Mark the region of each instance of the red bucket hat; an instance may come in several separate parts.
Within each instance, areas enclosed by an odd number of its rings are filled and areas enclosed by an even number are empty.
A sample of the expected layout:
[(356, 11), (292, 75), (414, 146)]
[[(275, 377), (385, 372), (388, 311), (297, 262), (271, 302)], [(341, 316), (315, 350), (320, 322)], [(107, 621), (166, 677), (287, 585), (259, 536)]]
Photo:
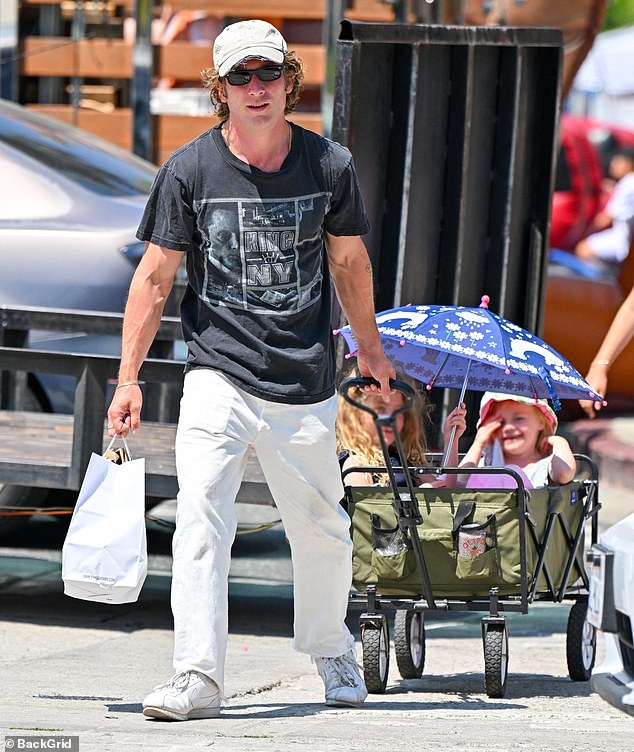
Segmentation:
[(552, 429), (553, 433), (557, 431), (558, 421), (555, 412), (545, 399), (538, 399), (517, 395), (513, 395), (504, 393), (486, 392), (482, 398), (480, 406), (480, 417), (477, 426), (478, 428), (489, 416), (494, 404), (506, 401), (513, 401), (532, 406), (538, 409), (546, 418)]

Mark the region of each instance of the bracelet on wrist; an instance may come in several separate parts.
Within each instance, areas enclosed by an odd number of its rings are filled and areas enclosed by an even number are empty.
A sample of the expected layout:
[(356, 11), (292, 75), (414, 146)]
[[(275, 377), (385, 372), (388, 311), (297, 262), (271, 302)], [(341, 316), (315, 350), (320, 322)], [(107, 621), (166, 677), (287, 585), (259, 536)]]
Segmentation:
[(115, 386), (115, 391), (121, 388), (127, 387), (130, 386), (138, 386), (138, 381), (128, 381), (130, 382), (125, 382), (117, 384), (116, 388)]

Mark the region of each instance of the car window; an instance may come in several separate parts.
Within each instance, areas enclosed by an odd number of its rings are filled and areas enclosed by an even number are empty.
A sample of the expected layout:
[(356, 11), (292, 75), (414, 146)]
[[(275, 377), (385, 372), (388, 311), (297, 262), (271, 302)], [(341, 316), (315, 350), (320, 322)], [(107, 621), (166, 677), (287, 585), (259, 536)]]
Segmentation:
[(2, 168), (2, 181), (0, 181), (0, 220), (19, 221), (29, 219), (48, 219), (62, 216), (70, 210), (72, 205), (72, 200), (59, 186), (40, 174), (9, 161), (1, 160)]
[(52, 127), (38, 121), (20, 120), (10, 117), (0, 117), (0, 140), (14, 149), (54, 170), (66, 178), (99, 195), (122, 197), (149, 193), (155, 170), (122, 150), (98, 146), (92, 143), (90, 135), (83, 136), (80, 131), (69, 131), (64, 126)]

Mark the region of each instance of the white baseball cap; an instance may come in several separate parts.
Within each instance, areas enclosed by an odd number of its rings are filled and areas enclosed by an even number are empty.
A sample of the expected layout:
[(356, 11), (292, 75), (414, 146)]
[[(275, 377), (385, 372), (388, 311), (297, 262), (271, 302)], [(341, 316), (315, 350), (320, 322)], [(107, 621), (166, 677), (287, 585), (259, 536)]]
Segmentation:
[(260, 58), (278, 64), (283, 63), (284, 55), (288, 50), (286, 41), (280, 32), (272, 25), (262, 20), (253, 19), (234, 23), (226, 27), (217, 37), (213, 46), (213, 62), (219, 76), (223, 77), (242, 61), (251, 58)]

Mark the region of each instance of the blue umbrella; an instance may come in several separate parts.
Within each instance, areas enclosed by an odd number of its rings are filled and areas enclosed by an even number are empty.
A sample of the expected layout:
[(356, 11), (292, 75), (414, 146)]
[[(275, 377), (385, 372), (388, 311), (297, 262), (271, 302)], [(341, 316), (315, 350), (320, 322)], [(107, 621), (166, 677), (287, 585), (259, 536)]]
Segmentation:
[[(409, 305), (377, 313), (376, 319), (385, 353), (392, 361), (396, 369), (426, 384), (430, 390), (433, 386), (462, 389), (459, 404), (463, 402), (465, 390), (493, 391), (538, 398), (550, 398), (556, 411), (560, 408), (560, 398), (602, 400), (569, 361), (537, 336), (488, 310), (489, 296), (483, 296), (479, 307), (431, 305)], [(356, 353), (357, 346), (350, 328), (346, 326), (338, 331), (345, 339), (352, 356)]]

